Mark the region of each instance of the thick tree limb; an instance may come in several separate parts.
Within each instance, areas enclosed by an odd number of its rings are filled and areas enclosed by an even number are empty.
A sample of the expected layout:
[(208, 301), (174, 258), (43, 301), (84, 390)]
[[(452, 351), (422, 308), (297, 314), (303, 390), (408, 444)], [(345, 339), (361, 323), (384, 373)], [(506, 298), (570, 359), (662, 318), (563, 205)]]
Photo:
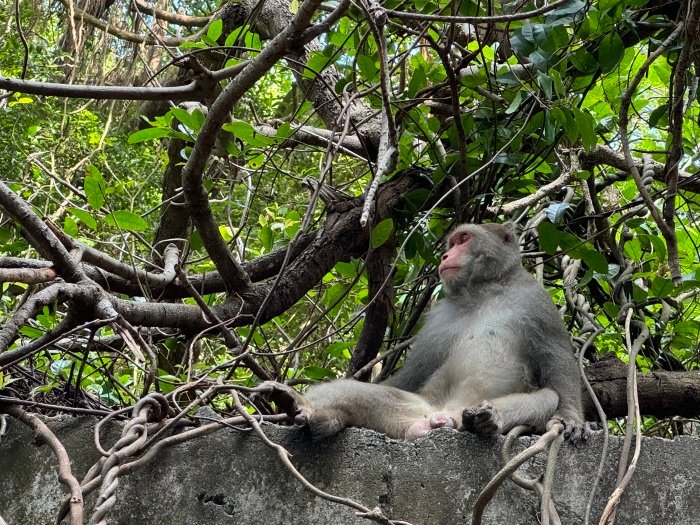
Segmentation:
[(26, 233), (27, 239), (42, 256), (52, 260), (57, 270), (66, 281), (75, 282), (84, 278), (84, 274), (60, 241), (48, 227), (36, 215), (28, 204), (15, 193), (5, 184), (0, 181), (0, 206), (10, 216), (22, 226)]
[[(640, 409), (641, 414), (659, 417), (681, 416), (692, 417), (700, 415), (700, 370), (684, 372), (655, 371), (647, 373), (639, 373), (637, 377)], [(608, 418), (624, 417), (627, 413), (626, 391), (627, 385), (627, 369), (625, 364), (614, 356), (589, 365), (586, 369), (586, 374)], [(589, 396), (584, 392), (584, 409), (587, 420), (596, 420), (595, 410)]]

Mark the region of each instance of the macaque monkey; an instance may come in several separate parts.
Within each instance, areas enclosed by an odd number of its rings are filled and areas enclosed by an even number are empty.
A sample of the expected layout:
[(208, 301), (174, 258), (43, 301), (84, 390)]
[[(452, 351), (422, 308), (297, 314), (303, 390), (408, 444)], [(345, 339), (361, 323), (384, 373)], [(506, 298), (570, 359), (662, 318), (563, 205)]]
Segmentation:
[(495, 224), (471, 225), (460, 225), (449, 234), (439, 269), (445, 295), (431, 310), (402, 369), (380, 385), (342, 379), (312, 387), (304, 397), (296, 395), (296, 423), (306, 425), (314, 437), (329, 436), (349, 426), (369, 428), (395, 438), (416, 439), (441, 426), (487, 435), (506, 433), (517, 425), (526, 425), (540, 432), (552, 417), (565, 425), (565, 437), (574, 443), (588, 438), (589, 431), (583, 420), (581, 404), (581, 382), (569, 335), (556, 308), (547, 293), (522, 267), (516, 234), (512, 226)]

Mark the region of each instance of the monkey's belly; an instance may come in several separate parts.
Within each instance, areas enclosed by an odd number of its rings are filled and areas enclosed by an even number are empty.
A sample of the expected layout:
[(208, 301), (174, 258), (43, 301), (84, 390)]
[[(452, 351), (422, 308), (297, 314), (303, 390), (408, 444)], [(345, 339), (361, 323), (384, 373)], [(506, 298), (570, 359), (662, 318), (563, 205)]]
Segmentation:
[(437, 408), (456, 409), (474, 406), (485, 400), (491, 400), (512, 394), (532, 392), (535, 388), (529, 380), (530, 376), (526, 366), (505, 357), (506, 352), (496, 350), (492, 352), (463, 352), (459, 355), (452, 355), (429, 379), (419, 392)]

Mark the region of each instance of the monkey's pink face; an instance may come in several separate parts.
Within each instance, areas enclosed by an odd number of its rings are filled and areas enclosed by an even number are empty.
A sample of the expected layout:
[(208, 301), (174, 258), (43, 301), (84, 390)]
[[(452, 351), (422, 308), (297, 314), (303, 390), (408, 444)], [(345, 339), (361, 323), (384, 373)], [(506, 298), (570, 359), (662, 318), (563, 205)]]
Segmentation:
[(465, 257), (470, 245), (473, 240), (474, 236), (471, 232), (458, 229), (448, 237), (447, 251), (443, 254), (439, 268), (439, 274), (443, 280), (448, 279), (459, 274), (462, 269), (465, 265)]

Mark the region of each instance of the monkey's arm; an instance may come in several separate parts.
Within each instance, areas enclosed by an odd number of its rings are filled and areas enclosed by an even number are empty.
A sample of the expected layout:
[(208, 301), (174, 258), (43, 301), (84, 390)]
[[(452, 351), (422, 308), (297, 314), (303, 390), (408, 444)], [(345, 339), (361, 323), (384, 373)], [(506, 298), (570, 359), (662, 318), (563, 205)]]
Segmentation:
[(573, 353), (570, 335), (564, 326), (560, 315), (545, 290), (538, 286), (525, 288), (520, 300), (530, 305), (530, 308), (521, 307), (522, 316), (517, 320), (519, 330), (524, 334), (519, 352), (528, 363), (533, 376), (532, 380), (535, 386), (553, 389), (559, 396), (558, 406), (552, 417), (561, 421), (565, 425), (564, 437), (574, 443), (588, 438), (591, 432), (584, 421), (581, 400), (581, 381), (579, 367)]

